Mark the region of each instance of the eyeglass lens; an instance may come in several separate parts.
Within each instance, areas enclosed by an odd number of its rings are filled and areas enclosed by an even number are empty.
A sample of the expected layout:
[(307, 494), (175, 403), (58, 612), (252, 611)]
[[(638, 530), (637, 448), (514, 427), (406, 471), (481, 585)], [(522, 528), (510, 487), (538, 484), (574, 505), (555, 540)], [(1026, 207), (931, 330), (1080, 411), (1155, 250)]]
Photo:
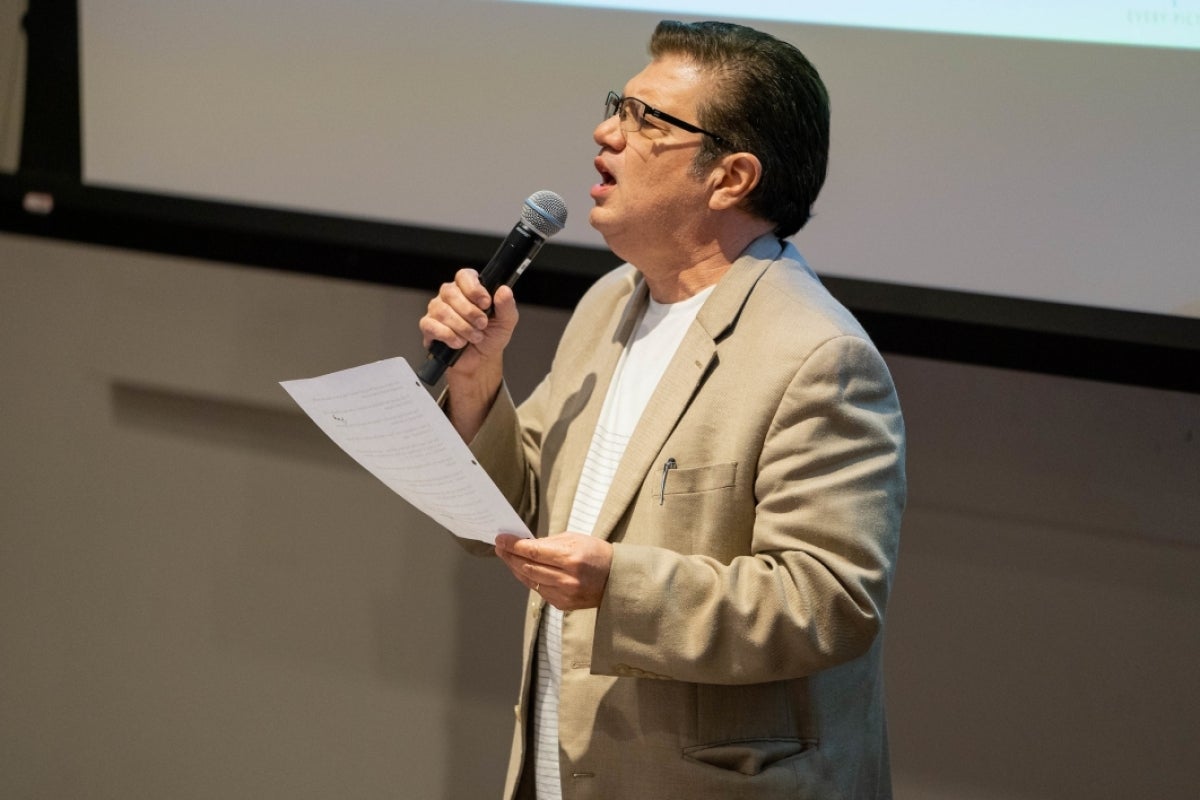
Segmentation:
[(634, 98), (622, 98), (614, 92), (610, 92), (606, 100), (605, 120), (615, 115), (619, 117), (619, 127), (628, 132), (635, 132), (641, 129), (644, 116), (642, 112), (644, 106)]

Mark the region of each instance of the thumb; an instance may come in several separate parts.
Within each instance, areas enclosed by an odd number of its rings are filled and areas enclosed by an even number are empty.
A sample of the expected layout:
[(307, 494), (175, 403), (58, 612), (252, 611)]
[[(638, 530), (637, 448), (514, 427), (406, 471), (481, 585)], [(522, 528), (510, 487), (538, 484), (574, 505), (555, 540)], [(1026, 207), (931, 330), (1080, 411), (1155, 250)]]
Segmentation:
[(493, 323), (508, 331), (515, 329), (519, 316), (519, 314), (511, 286), (504, 285), (497, 289), (493, 296), (494, 307), (493, 312)]

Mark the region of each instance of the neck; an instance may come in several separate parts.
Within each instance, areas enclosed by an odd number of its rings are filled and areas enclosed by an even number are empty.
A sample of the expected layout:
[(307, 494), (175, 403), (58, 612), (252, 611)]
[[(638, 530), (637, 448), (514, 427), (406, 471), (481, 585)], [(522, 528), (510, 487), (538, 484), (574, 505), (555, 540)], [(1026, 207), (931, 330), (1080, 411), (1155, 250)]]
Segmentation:
[(650, 295), (655, 301), (666, 304), (679, 302), (689, 298), (720, 281), (732, 264), (732, 259), (725, 258), (722, 253), (699, 261), (690, 261), (663, 268), (648, 267), (639, 269), (646, 280)]
[(652, 298), (659, 303), (673, 303), (682, 301), (718, 283), (749, 244), (770, 230), (770, 224), (743, 230), (736, 236), (728, 236), (712, 240), (690, 249), (681, 249), (656, 258), (650, 257), (642, 261), (631, 261), (643, 275)]

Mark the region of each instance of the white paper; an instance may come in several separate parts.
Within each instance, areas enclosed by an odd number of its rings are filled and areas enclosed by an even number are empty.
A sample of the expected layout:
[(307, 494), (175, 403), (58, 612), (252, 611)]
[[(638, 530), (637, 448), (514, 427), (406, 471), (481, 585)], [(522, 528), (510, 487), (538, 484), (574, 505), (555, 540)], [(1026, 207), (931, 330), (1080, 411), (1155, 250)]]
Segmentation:
[(457, 536), (493, 543), (500, 532), (530, 537), (528, 529), (474, 457), (404, 358), (397, 357), (313, 378), (281, 382), (281, 386), (338, 446), (395, 492)]

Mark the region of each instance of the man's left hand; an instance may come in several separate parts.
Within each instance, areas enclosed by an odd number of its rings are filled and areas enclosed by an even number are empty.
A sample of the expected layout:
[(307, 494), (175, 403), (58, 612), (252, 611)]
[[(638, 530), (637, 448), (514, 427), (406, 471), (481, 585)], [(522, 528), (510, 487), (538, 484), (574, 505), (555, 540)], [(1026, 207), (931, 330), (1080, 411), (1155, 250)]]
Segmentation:
[(599, 607), (603, 595), (611, 566), (613, 549), (609, 542), (583, 534), (568, 532), (540, 539), (524, 539), (505, 534), (496, 538), (496, 552), (520, 582), (536, 592), (557, 608), (566, 611)]

